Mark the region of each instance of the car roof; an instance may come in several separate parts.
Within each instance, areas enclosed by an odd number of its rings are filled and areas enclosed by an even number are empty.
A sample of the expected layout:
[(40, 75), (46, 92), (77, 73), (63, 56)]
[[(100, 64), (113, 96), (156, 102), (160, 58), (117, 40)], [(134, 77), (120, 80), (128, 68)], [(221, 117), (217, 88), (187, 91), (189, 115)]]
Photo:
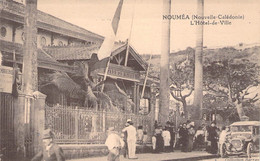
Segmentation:
[(238, 121), (240, 122), (235, 122), (229, 126), (238, 126), (249, 125), (256, 126), (260, 126), (260, 121)]

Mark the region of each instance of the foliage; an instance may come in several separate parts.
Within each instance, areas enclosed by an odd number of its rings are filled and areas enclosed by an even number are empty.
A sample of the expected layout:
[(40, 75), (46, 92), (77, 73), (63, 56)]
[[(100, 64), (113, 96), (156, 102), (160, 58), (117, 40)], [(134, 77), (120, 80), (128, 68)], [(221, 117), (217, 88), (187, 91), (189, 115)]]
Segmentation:
[[(257, 94), (251, 96), (249, 90), (252, 88), (256, 88), (259, 84), (258, 76), (260, 67), (255, 63), (251, 62), (247, 59), (243, 57), (241, 59), (241, 55), (239, 51), (233, 48), (223, 48), (217, 53), (214, 60), (208, 60), (206, 65), (204, 67), (204, 85), (206, 90), (217, 99), (215, 101), (224, 100), (226, 104), (221, 106), (236, 109), (240, 117), (245, 114), (244, 107), (245, 105), (250, 106), (259, 99)], [(222, 104), (216, 104), (216, 106), (220, 106)]]
[(91, 80), (90, 80), (86, 71), (86, 68), (84, 64), (80, 63), (78, 64), (79, 68), (77, 73), (72, 74), (68, 75), (67, 73), (63, 72), (59, 72), (57, 71), (50, 73), (44, 75), (44, 79), (42, 79), (40, 86), (40, 88), (49, 87), (54, 85), (56, 87), (62, 92), (68, 93), (70, 95), (78, 95), (79, 97), (83, 95), (85, 99), (84, 107), (85, 106), (94, 108), (98, 108), (98, 105), (101, 105), (103, 109), (104, 108), (111, 108), (112, 104), (111, 100), (108, 95), (104, 93), (97, 90), (98, 86), (102, 85), (103, 83), (104, 82), (95, 83)]
[[(231, 47), (226, 47), (218, 49), (204, 49), (203, 59), (204, 58), (203, 70), (204, 92), (203, 105), (206, 109), (213, 110), (216, 108), (223, 117), (232, 121), (239, 119), (238, 110), (236, 109), (241, 107), (244, 112), (244, 114), (250, 116), (250, 118), (255, 119), (259, 116), (259, 96), (250, 91), (258, 86), (259, 86), (259, 59), (260, 47), (255, 47), (247, 48), (243, 50), (237, 50)], [(185, 50), (170, 54), (170, 77), (172, 81), (172, 90), (187, 90), (193, 88), (194, 54), (194, 49), (188, 48)], [(159, 74), (160, 70), (159, 66), (159, 62), (160, 57), (153, 57), (151, 71), (149, 76), (153, 78), (159, 78)], [(181, 101), (180, 95), (177, 100)]]

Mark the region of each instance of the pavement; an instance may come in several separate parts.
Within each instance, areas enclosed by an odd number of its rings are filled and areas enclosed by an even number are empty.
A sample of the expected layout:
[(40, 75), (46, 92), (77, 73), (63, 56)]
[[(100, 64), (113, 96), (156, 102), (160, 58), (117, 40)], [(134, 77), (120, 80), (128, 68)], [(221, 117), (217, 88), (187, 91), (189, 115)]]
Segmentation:
[(203, 159), (200, 161), (260, 161), (260, 154), (258, 153), (253, 153), (251, 158), (249, 158), (245, 155), (237, 156), (238, 155), (230, 156), (225, 158), (221, 158), (207, 159)]
[[(136, 154), (138, 158), (139, 159), (128, 159), (124, 158), (121, 154), (120, 159), (120, 161), (127, 161), (131, 160), (138, 161), (185, 161), (194, 161), (198, 160), (215, 158), (218, 156), (210, 154), (204, 151), (200, 151), (188, 152), (174, 151), (176, 152), (164, 153), (155, 154), (153, 153), (148, 153)], [(105, 156), (103, 157), (96, 157), (77, 159), (72, 159), (68, 161), (106, 161), (107, 159), (107, 157)]]

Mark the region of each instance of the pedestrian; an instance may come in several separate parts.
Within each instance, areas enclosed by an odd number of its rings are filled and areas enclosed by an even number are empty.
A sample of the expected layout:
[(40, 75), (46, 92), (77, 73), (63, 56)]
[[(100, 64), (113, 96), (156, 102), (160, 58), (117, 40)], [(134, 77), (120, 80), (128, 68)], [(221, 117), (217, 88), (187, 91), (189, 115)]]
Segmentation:
[(208, 141), (210, 141), (210, 147), (209, 152), (213, 154), (217, 154), (218, 150), (218, 143), (217, 145), (218, 137), (216, 124), (214, 121), (210, 124), (212, 125), (208, 128)]
[(156, 138), (156, 153), (159, 153), (163, 151), (164, 147), (164, 141), (162, 135), (162, 125), (159, 124), (157, 128), (156, 130), (155, 128)]
[(164, 152), (170, 152), (170, 141), (171, 139), (170, 132), (169, 132), (167, 127), (165, 127), (162, 132), (162, 135), (164, 143)]
[(143, 144), (146, 145), (148, 138), (147, 132), (146, 131), (142, 132), (144, 133), (143, 138)]
[[(127, 131), (126, 131), (122, 134), (124, 135), (123, 140), (125, 144), (124, 143), (124, 147), (123, 150), (124, 148), (123, 153), (124, 158), (127, 158), (128, 154), (128, 150), (127, 139)], [(125, 127), (128, 127), (130, 125), (127, 123), (126, 122)]]
[(152, 143), (153, 153), (156, 153), (156, 135), (155, 133), (152, 137)]
[(185, 123), (183, 123), (182, 127), (181, 127), (179, 132), (180, 134), (181, 143), (182, 147), (181, 145), (181, 151), (183, 152), (187, 152), (188, 139), (188, 135), (187, 124)]
[(127, 139), (128, 149), (128, 153), (129, 159), (137, 159), (137, 157), (135, 153), (136, 151), (136, 133), (137, 135), (136, 129), (133, 125), (133, 123), (131, 119), (128, 119), (127, 122), (129, 125), (129, 126), (124, 128), (122, 131), (123, 132), (127, 131)]
[(138, 126), (137, 135), (137, 142), (140, 144), (144, 143), (143, 142), (143, 137), (144, 133), (143, 130), (143, 126)]
[(194, 149), (198, 150), (202, 150), (200, 149), (204, 146), (204, 142), (205, 138), (204, 140), (205, 134), (205, 133), (203, 129), (202, 130), (202, 126), (199, 126), (195, 134), (194, 139)]
[(107, 129), (108, 136), (106, 140), (105, 144), (108, 148), (109, 152), (107, 159), (109, 161), (118, 161), (120, 160), (119, 155), (120, 157), (120, 151), (123, 146), (124, 146), (124, 142), (123, 140), (114, 129), (114, 127), (109, 127), (108, 131)]
[(64, 154), (62, 148), (57, 145), (54, 141), (54, 139), (53, 141), (54, 135), (50, 129), (46, 129), (45, 131), (44, 129), (42, 141), (43, 141), (43, 146), (41, 150), (32, 158), (32, 161), (43, 161), (41, 160), (50, 161), (65, 161), (65, 159)]
[(178, 127), (176, 135), (176, 139), (175, 148), (180, 149), (182, 145), (181, 142), (182, 142), (180, 134), (180, 130), (182, 129), (182, 125), (181, 123)]
[(170, 123), (169, 130), (171, 138), (170, 143), (170, 151), (173, 152), (174, 150), (175, 135), (175, 128), (173, 123), (171, 121)]
[(223, 125), (222, 130), (219, 136), (219, 147), (218, 145), (220, 151), (222, 148), (223, 142), (224, 144), (226, 140), (228, 135), (230, 135), (229, 128), (227, 125), (226, 127), (224, 126)]
[(187, 151), (190, 152), (192, 151), (193, 147), (193, 139), (195, 134), (194, 123), (195, 122), (190, 122), (187, 126), (188, 134), (188, 138)]

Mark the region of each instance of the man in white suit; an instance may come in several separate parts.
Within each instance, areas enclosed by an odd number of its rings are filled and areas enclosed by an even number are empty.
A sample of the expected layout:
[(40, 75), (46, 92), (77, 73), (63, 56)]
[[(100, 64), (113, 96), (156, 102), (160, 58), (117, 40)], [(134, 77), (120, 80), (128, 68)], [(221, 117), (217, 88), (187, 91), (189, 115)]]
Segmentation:
[(128, 153), (129, 159), (137, 159), (137, 156), (135, 155), (136, 149), (136, 136), (137, 134), (136, 129), (133, 125), (133, 124), (132, 120), (128, 119), (127, 122), (129, 125), (129, 126), (124, 128), (122, 131), (123, 132), (127, 132), (127, 139), (128, 149)]

